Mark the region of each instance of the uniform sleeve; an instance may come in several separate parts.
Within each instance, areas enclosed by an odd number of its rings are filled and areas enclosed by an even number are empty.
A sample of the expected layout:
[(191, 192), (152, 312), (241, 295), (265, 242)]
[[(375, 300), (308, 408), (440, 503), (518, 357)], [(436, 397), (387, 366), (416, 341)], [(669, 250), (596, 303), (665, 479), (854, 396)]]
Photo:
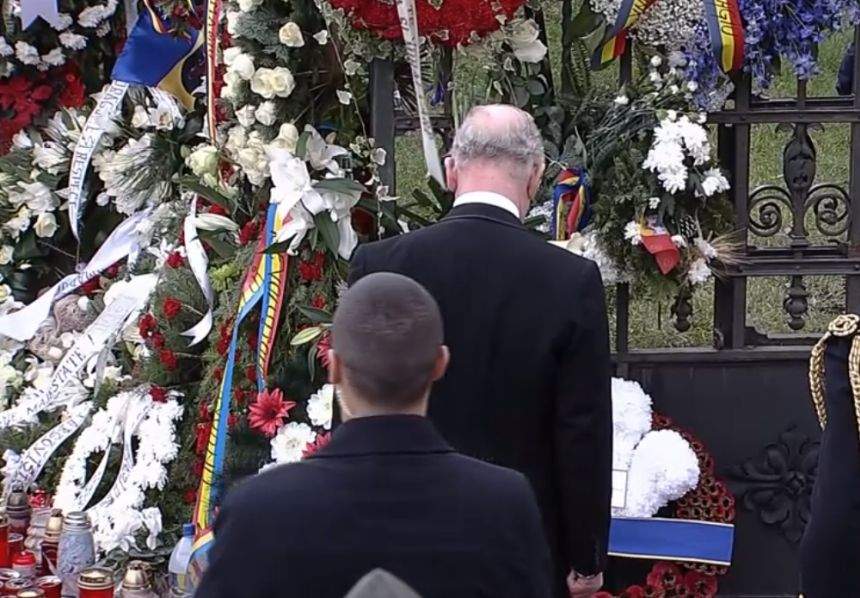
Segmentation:
[(561, 539), (571, 568), (586, 576), (603, 571), (606, 563), (611, 493), (612, 442), (611, 373), (608, 328), (604, 290), (599, 270), (592, 264), (572, 295), (579, 298), (574, 304), (578, 314), (577, 322), (562, 358), (557, 388), (554, 442), (562, 522)]

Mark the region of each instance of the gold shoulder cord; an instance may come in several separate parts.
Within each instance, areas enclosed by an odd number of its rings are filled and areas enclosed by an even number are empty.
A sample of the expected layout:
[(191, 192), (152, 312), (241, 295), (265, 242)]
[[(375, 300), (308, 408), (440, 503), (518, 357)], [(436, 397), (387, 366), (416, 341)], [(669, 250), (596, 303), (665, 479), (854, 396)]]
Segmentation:
[(843, 337), (854, 336), (849, 355), (849, 381), (851, 386), (858, 429), (860, 435), (860, 335), (856, 335), (860, 327), (860, 316), (852, 314), (839, 316), (831, 322), (826, 333), (812, 349), (810, 360), (809, 377), (810, 389), (814, 407), (822, 429), (825, 427), (827, 418), (825, 403), (824, 377), (825, 373), (824, 362), (824, 354), (827, 341), (832, 337)]

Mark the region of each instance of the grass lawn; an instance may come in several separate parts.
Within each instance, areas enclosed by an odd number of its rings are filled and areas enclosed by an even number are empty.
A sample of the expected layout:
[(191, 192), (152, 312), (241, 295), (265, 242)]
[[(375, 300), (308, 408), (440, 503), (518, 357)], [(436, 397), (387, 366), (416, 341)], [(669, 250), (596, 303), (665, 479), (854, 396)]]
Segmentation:
[[(711, 286), (700, 290), (694, 298), (693, 328), (682, 335), (673, 328), (668, 305), (660, 305), (646, 297), (633, 297), (630, 309), (630, 343), (633, 348), (709, 346), (712, 342), (713, 294)], [(749, 279), (747, 295), (747, 323), (762, 332), (779, 333), (790, 332), (782, 305), (788, 284), (787, 276)], [(845, 186), (848, 182), (849, 160), (849, 125), (829, 125), (811, 133), (817, 150), (817, 169), (816, 182), (830, 182)], [(753, 128), (750, 189), (761, 184), (782, 184), (782, 152), (790, 133), (768, 124)], [(807, 277), (805, 283), (810, 294), (807, 324), (803, 332), (821, 332), (832, 317), (844, 311), (844, 277)], [(408, 196), (412, 189), (423, 185), (425, 167), (418, 137), (414, 135), (398, 137), (396, 145), (398, 195)], [(827, 40), (819, 50), (821, 74), (808, 83), (808, 95), (813, 96), (833, 96), (837, 70), (853, 32), (843, 32)], [(456, 84), (460, 87), (482, 85), (481, 69), (467, 60), (460, 59), (456, 68)], [(796, 81), (790, 72), (783, 72), (768, 93), (769, 97), (792, 97), (796, 90)], [(546, 2), (551, 51), (558, 48), (559, 2)], [(618, 74), (613, 68), (597, 74), (596, 83), (613, 87)], [(751, 244), (786, 244), (788, 239), (783, 233), (766, 240), (750, 237)], [(613, 293), (610, 289), (610, 311), (614, 312)], [(551, 55), (556, 68), (559, 57)]]

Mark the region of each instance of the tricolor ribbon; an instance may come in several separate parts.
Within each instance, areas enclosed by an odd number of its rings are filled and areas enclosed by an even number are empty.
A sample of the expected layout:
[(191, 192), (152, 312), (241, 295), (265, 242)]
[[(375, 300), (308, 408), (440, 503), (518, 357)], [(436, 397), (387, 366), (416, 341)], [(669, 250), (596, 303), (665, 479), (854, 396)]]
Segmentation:
[(250, 314), (257, 304), (262, 304), (262, 314), (260, 319), (258, 353), (256, 361), (257, 385), (259, 390), (265, 390), (268, 369), (278, 325), (278, 318), (286, 286), (288, 258), (286, 253), (274, 254), (265, 252), (286, 222), (277, 216), (277, 204), (271, 204), (268, 210), (265, 231), (259, 242), (256, 253), (243, 284), (221, 383), (221, 388), (213, 408), (212, 422), (194, 514), (196, 533), (189, 573), (193, 584), (199, 583), (206, 565), (207, 555), (212, 539), (212, 525), (221, 494), (220, 479), (223, 474), (228, 432), (228, 424), (240, 327), (245, 318)]
[(215, 88), (218, 45), (218, 39), (221, 8), (221, 0), (209, 0), (207, 4), (205, 28), (206, 40), (207, 88), (207, 116), (210, 141), (214, 144), (216, 140), (217, 112), (216, 107), (216, 93)]
[(193, 108), (194, 100), (191, 92), (196, 85), (187, 85), (183, 77), (183, 67), (187, 61), (204, 43), (203, 35), (197, 30), (189, 27), (186, 35), (174, 35), (170, 30), (169, 22), (163, 20), (150, 2), (146, 0), (145, 5), (146, 9), (140, 15), (111, 73), (112, 80), (159, 88), (172, 94), (188, 109)]
[(656, 0), (622, 0), (617, 17), (613, 25), (606, 33), (592, 58), (592, 68), (599, 69), (606, 66), (624, 53), (626, 46), (628, 31), (635, 24), (643, 14)]
[(571, 167), (562, 171), (557, 178), (553, 193), (553, 207), (551, 231), (554, 240), (561, 241), (569, 239), (572, 234), (580, 231), (588, 225), (592, 217), (590, 190), (590, 185), (587, 172), (582, 167)]
[(732, 557), (734, 533), (734, 526), (730, 524), (679, 519), (612, 517), (610, 527), (608, 553), (613, 556), (628, 558), (650, 559), (702, 563), (723, 566), (730, 566)]
[(710, 40), (715, 57), (722, 70), (727, 73), (738, 70), (743, 66), (744, 54), (744, 32), (737, 0), (705, 0), (704, 5)]
[(640, 234), (642, 244), (645, 248), (654, 258), (661, 273), (665, 276), (678, 265), (681, 259), (679, 250), (672, 239), (670, 234), (661, 226), (649, 223), (640, 223)]

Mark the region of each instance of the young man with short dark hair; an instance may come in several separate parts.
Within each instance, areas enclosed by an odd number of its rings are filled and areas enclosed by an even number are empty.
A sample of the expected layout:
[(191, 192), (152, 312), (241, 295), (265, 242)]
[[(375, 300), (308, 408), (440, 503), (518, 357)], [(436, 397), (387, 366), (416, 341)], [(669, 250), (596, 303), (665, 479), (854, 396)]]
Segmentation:
[(325, 448), (303, 462), (277, 467), (243, 483), (229, 493), (217, 520), (209, 568), (197, 597), (341, 598), (367, 573), (379, 567), (402, 580), (424, 598), (547, 598), (550, 594), (550, 561), (537, 506), (530, 485), (521, 474), (457, 454), (425, 417), (430, 386), (444, 374), (449, 360), (438, 306), (425, 289), (411, 279), (389, 272), (366, 276), (345, 294), (334, 317), (330, 378), (338, 387), (344, 421)]

